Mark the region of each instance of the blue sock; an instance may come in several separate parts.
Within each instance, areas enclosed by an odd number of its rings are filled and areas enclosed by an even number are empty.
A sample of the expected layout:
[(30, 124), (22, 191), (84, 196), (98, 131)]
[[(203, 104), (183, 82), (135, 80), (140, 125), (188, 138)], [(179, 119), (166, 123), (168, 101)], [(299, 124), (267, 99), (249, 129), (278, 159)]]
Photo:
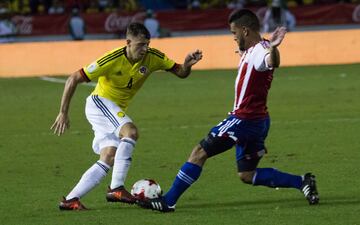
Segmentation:
[(259, 185), (271, 187), (275, 188), (276, 187), (293, 188), (300, 189), (302, 185), (302, 178), (301, 176), (293, 175), (286, 173), (284, 173), (275, 169), (271, 168), (257, 168), (256, 170), (256, 174), (253, 181), (253, 185)]
[(164, 196), (164, 198), (166, 202), (169, 206), (171, 206), (175, 205), (178, 199), (186, 190), (188, 188), (198, 179), (201, 173), (202, 169), (203, 168), (195, 164), (189, 162), (185, 162), (179, 171), (170, 189)]

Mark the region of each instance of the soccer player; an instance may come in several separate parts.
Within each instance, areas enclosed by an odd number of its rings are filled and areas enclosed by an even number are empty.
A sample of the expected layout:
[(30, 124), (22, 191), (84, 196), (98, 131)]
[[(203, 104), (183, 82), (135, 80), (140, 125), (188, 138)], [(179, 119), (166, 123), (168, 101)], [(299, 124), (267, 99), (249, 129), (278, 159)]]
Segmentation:
[(273, 78), (274, 69), (280, 66), (280, 54), (278, 48), (285, 36), (287, 30), (283, 27), (277, 28), (273, 33), (269, 41), (262, 39), (259, 32), (260, 26), (257, 16), (249, 10), (241, 9), (232, 13), (229, 18), (230, 29), (241, 53), (241, 56), (238, 73), (235, 83), (235, 98), (233, 108), (228, 117), (211, 129), (207, 137), (194, 147), (190, 156), (180, 169), (169, 191), (162, 197), (146, 201), (139, 201), (138, 204), (142, 207), (165, 212), (175, 211), (175, 205), (180, 196), (197, 180), (207, 159), (230, 149), (236, 145), (236, 157), (239, 178), (246, 184), (259, 185), (275, 188), (277, 187), (290, 188), (301, 190), (310, 204), (317, 204), (319, 200), (315, 182), (315, 176), (310, 173), (301, 176), (285, 173), (273, 168), (258, 168), (258, 163), (266, 152), (265, 141), (270, 125), (270, 120), (266, 104), (268, 92)]
[(106, 195), (107, 202), (116, 202), (135, 203), (135, 198), (123, 187), (132, 159), (132, 154), (138, 138), (138, 130), (129, 116), (125, 113), (131, 100), (152, 72), (160, 70), (166, 70), (181, 78), (185, 78), (190, 74), (192, 66), (202, 59), (202, 53), (199, 49), (190, 53), (186, 56), (183, 64), (177, 64), (163, 53), (156, 49), (149, 47), (150, 39), (150, 34), (143, 24), (137, 23), (132, 23), (127, 27), (126, 40), (126, 46), (109, 52), (89, 65), (75, 72), (67, 79), (61, 101), (60, 111), (51, 128), (58, 136), (62, 135), (69, 126), (69, 118), (68, 114), (70, 102), (78, 84), (98, 79), (95, 89), (86, 100), (85, 114), (94, 131), (93, 148), (94, 152), (100, 155), (99, 160), (92, 165), (82, 176), (80, 180), (67, 196), (59, 204), (60, 210), (82, 210), (87, 208), (79, 201), (82, 197), (97, 185), (107, 174), (113, 165), (111, 185)]

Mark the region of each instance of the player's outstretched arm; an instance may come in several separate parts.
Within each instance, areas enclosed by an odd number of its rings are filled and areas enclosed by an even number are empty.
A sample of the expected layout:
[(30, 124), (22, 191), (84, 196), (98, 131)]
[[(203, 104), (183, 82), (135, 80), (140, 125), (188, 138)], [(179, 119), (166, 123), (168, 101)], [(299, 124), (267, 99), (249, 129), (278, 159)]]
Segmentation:
[(280, 63), (280, 54), (277, 48), (280, 45), (284, 38), (286, 33), (286, 28), (284, 27), (277, 27), (275, 31), (273, 32), (271, 37), (270, 40), (270, 57), (267, 58), (267, 64), (271, 67), (276, 68), (274, 67), (279, 67)]
[(84, 77), (81, 75), (80, 71), (78, 71), (69, 76), (69, 77), (66, 82), (61, 101), (60, 110), (53, 124), (50, 129), (54, 130), (54, 134), (56, 134), (59, 136), (61, 135), (66, 131), (64, 130), (70, 127), (70, 123), (68, 115), (68, 112), (71, 99), (75, 91), (78, 84), (86, 81)]
[(185, 78), (188, 77), (191, 71), (192, 66), (202, 59), (202, 51), (197, 49), (196, 51), (190, 53), (185, 57), (184, 64), (181, 64), (173, 69), (171, 72), (175, 74), (177, 76), (181, 78)]

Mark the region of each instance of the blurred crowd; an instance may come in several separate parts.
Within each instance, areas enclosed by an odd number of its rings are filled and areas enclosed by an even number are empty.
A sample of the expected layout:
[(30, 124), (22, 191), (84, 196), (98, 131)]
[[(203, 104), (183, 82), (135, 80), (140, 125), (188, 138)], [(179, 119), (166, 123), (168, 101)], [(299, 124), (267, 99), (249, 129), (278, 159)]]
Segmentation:
[(167, 37), (171, 36), (171, 31), (161, 26), (157, 19), (154, 10), (181, 9), (195, 10), (220, 8), (237, 9), (247, 7), (266, 7), (262, 16), (262, 32), (272, 32), (277, 26), (285, 26), (289, 32), (295, 29), (296, 23), (296, 18), (291, 12), (291, 7), (295, 7), (305, 5), (312, 5), (344, 2), (345, 3), (360, 3), (360, 0), (159, 0), (155, 1), (151, 0), (0, 0), (0, 42), (12, 42), (17, 33), (17, 29), (14, 23), (11, 19), (13, 15), (41, 15), (62, 14), (69, 15), (69, 32), (73, 40), (84, 40), (86, 33), (86, 24), (81, 14), (121, 12), (147, 12), (143, 22), (150, 32), (152, 37)]
[(33, 15), (40, 14), (56, 14), (71, 13), (73, 8), (77, 8), (82, 12), (89, 13), (108, 12), (115, 11), (120, 9), (124, 11), (128, 11), (130, 12), (139, 10), (139, 4), (137, 0), (5, 0), (0, 0), (0, 14), (5, 11), (12, 14), (29, 14)]
[[(0, 0), (0, 14), (4, 13), (19, 14), (55, 14), (70, 13), (74, 7), (79, 9), (81, 12), (90, 13), (106, 12), (123, 11), (130, 12), (142, 10), (149, 8), (149, 6), (154, 5), (154, 1), (148, 0)], [(163, 4), (162, 9), (186, 9), (194, 10), (199, 9), (222, 8), (242, 8), (240, 7), (266, 6), (271, 4), (271, 0), (162, 0), (164, 1), (159, 0), (155, 3), (159, 5)], [(359, 0), (289, 0), (287, 1), (283, 0), (283, 4), (289, 7), (295, 7), (299, 5), (320, 4), (324, 4), (340, 2), (359, 3)]]

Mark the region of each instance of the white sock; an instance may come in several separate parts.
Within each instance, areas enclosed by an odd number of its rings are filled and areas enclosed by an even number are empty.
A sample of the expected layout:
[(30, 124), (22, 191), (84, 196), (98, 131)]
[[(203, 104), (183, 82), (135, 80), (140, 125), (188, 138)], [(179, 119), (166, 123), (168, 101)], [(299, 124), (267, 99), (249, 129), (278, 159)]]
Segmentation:
[(110, 166), (103, 162), (99, 160), (86, 171), (83, 175), (80, 180), (70, 193), (68, 195), (66, 198), (67, 200), (71, 199), (75, 197), (80, 198), (90, 191), (92, 189), (98, 184), (99, 184), (102, 179), (106, 176), (110, 168)]
[(136, 141), (130, 138), (122, 138), (115, 155), (112, 175), (112, 179), (110, 188), (113, 189), (124, 185), (125, 180), (128, 173), (129, 168), (131, 164), (131, 158), (136, 142)]

